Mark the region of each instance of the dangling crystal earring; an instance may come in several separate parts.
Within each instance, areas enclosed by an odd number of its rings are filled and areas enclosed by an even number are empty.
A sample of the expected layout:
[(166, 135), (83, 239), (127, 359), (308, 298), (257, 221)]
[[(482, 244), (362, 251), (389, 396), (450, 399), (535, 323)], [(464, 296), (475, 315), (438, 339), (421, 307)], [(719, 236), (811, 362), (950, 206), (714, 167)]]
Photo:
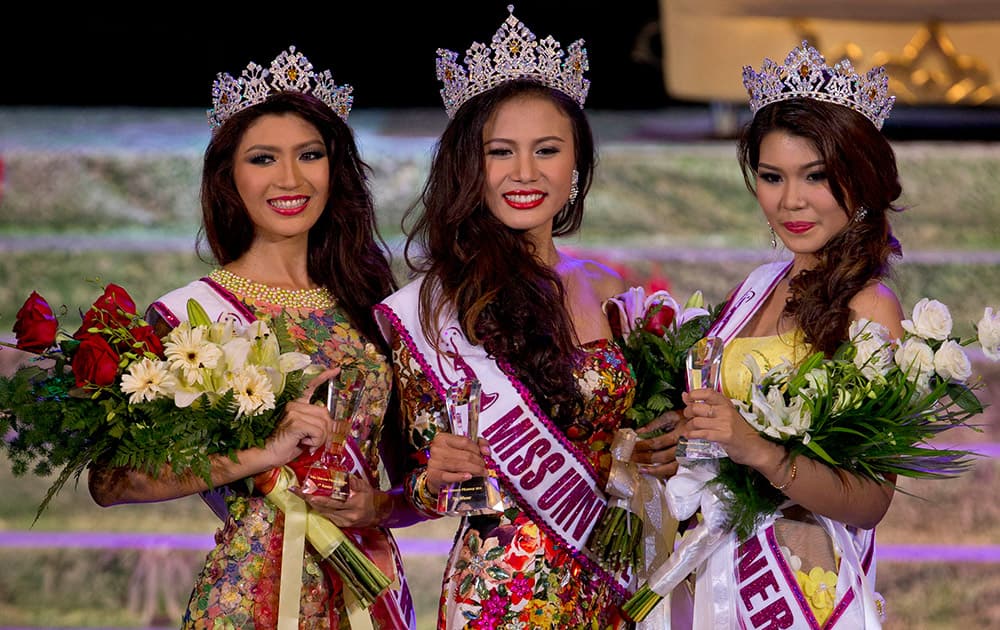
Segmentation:
[(862, 205), (857, 208), (857, 209), (853, 218), (853, 222), (858, 223), (864, 221), (868, 214), (869, 210), (866, 206)]
[(569, 192), (568, 203), (570, 206), (574, 203), (577, 198), (579, 192), (578, 183), (579, 175), (578, 170), (574, 168), (571, 175), (571, 184)]
[(773, 227), (769, 226), (770, 234), (770, 241), (772, 249), (777, 249), (777, 241), (776, 234)]

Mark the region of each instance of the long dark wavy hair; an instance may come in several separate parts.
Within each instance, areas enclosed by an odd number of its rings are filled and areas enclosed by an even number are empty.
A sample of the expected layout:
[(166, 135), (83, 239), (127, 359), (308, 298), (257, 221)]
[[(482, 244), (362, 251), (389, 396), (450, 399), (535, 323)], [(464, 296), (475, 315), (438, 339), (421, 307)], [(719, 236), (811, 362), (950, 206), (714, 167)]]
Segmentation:
[[(844, 106), (807, 98), (795, 98), (768, 105), (757, 111), (753, 119), (741, 132), (738, 144), (738, 158), (747, 188), (754, 194), (761, 142), (768, 133), (780, 131), (808, 140), (823, 160), (832, 195), (848, 215), (849, 223), (816, 253), (817, 266), (790, 279), (790, 295), (782, 314), (792, 317), (803, 331), (807, 343), (830, 356), (847, 337), (851, 316), (848, 302), (869, 282), (889, 277), (893, 259), (902, 255), (901, 246), (892, 233), (888, 213), (904, 209), (894, 204), (902, 193), (894, 151), (885, 136), (864, 116)], [(863, 206), (866, 210), (862, 218), (856, 214)]]
[(524, 385), (555, 422), (565, 428), (578, 416), (584, 401), (573, 374), (574, 358), (578, 350), (572, 323), (564, 301), (565, 290), (556, 272), (535, 258), (534, 247), (524, 231), (508, 228), (492, 214), (485, 201), (486, 184), (483, 138), (484, 127), (500, 106), (512, 99), (529, 97), (549, 99), (572, 121), (579, 195), (554, 216), (553, 236), (569, 235), (580, 229), (586, 193), (591, 184), (596, 157), (591, 127), (582, 109), (566, 95), (532, 80), (512, 80), (472, 98), (460, 107), (439, 140), (421, 200), (405, 213), (404, 225), (416, 214), (405, 248), (406, 261), (411, 270), (426, 274), (420, 296), (421, 325), (425, 335), (440, 351), (439, 318), (454, 312), (467, 339), (481, 346)]
[(313, 125), (321, 134), (329, 156), (329, 198), (321, 216), (309, 231), (307, 264), (309, 277), (317, 284), (328, 289), (347, 313), (352, 323), (369, 340), (387, 349), (374, 321), (372, 307), (396, 288), (387, 248), (377, 228), (373, 199), (369, 186), (370, 167), (360, 158), (352, 130), (324, 103), (311, 95), (295, 92), (279, 92), (262, 103), (237, 112), (216, 130), (205, 152), (201, 190), (203, 224), (199, 233), (199, 243), (206, 241), (217, 264), (224, 265), (236, 260), (248, 250), (254, 238), (254, 227), (234, 182), (234, 154), (247, 128), (261, 116), (269, 114), (296, 115)]

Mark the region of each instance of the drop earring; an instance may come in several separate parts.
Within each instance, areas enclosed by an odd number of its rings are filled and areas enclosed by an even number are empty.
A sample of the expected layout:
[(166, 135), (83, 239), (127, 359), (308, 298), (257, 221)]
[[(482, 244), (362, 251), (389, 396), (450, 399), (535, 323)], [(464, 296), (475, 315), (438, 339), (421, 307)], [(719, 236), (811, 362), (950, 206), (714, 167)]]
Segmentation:
[(568, 204), (571, 205), (575, 202), (579, 193), (578, 183), (579, 175), (578, 171), (574, 168), (571, 175), (571, 183), (570, 187), (568, 200)]
[(868, 214), (869, 210), (864, 204), (858, 207), (852, 220), (855, 223), (859, 223), (865, 220)]
[(777, 239), (776, 234), (773, 227), (769, 226), (770, 236), (770, 241), (772, 249), (777, 249)]

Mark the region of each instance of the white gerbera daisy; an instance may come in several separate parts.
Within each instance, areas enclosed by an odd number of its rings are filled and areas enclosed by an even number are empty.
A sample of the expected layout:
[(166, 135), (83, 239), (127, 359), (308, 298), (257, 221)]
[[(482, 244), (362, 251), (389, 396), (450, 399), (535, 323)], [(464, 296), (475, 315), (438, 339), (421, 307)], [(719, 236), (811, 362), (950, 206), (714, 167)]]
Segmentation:
[(200, 384), (204, 382), (203, 369), (214, 370), (223, 354), (220, 348), (206, 339), (205, 329), (200, 327), (191, 327), (188, 323), (184, 322), (172, 331), (164, 345), (164, 351), (171, 370), (182, 375), (184, 380), (190, 384)]
[(243, 369), (227, 374), (227, 383), (232, 389), (238, 408), (239, 415), (253, 416), (275, 407), (275, 397), (270, 378), (261, 370), (251, 365), (247, 365)]
[(127, 372), (122, 376), (121, 389), (124, 393), (129, 394), (130, 405), (145, 401), (150, 401), (158, 397), (170, 397), (177, 385), (172, 375), (168, 372), (166, 362), (156, 361), (144, 357), (141, 361), (131, 364)]

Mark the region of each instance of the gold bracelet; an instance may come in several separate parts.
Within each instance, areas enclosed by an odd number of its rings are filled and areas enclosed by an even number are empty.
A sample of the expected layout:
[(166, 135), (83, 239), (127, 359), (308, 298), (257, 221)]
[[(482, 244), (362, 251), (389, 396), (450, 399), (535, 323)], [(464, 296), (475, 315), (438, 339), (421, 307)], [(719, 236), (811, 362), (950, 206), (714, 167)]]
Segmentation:
[(427, 486), (427, 472), (425, 470), (418, 475), (416, 482), (416, 489), (419, 502), (427, 509), (433, 511), (437, 510), (438, 499), (437, 495), (431, 494)]
[(771, 481), (771, 486), (780, 491), (783, 491), (790, 486), (792, 482), (796, 479), (797, 473), (797, 465), (793, 458), (790, 465), (790, 475), (787, 481), (780, 485), (776, 485)]

